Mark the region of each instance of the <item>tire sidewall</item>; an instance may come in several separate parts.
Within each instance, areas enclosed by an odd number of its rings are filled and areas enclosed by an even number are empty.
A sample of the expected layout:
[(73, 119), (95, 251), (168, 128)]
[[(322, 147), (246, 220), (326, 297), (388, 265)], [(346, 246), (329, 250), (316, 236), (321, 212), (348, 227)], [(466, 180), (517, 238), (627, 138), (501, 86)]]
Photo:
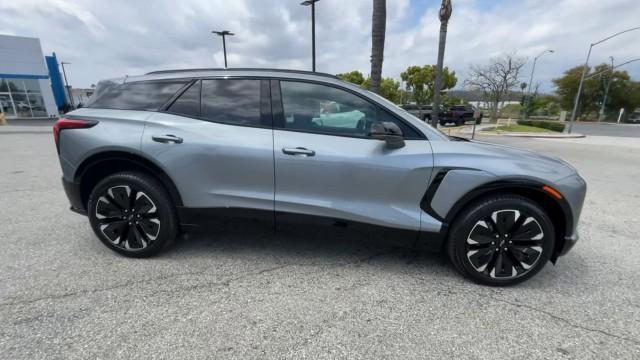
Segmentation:
[[(156, 254), (167, 246), (172, 243), (176, 236), (177, 230), (177, 224), (175, 210), (169, 196), (160, 183), (153, 178), (143, 173), (129, 172), (124, 172), (111, 175), (102, 180), (95, 186), (90, 195), (88, 202), (88, 216), (92, 229), (101, 242), (111, 249), (126, 256), (133, 257), (147, 257)], [(96, 216), (96, 211), (97, 201), (109, 188), (121, 185), (127, 185), (144, 191), (147, 196), (149, 196), (156, 206), (159, 220), (161, 225), (159, 234), (155, 240), (145, 248), (140, 250), (128, 250), (115, 245), (107, 238), (102, 233), (99, 222)]]
[[(528, 199), (518, 196), (501, 196), (486, 198), (471, 205), (460, 217), (455, 223), (449, 238), (450, 248), (450, 256), (458, 269), (464, 275), (481, 284), (496, 286), (505, 286), (520, 283), (532, 277), (544, 267), (550, 258), (555, 246), (555, 232), (552, 222), (543, 209)], [(541, 257), (530, 271), (520, 276), (513, 278), (498, 280), (487, 277), (478, 273), (468, 261), (465, 247), (468, 236), (478, 220), (490, 215), (497, 210), (514, 209), (533, 217), (538, 221), (544, 233)]]

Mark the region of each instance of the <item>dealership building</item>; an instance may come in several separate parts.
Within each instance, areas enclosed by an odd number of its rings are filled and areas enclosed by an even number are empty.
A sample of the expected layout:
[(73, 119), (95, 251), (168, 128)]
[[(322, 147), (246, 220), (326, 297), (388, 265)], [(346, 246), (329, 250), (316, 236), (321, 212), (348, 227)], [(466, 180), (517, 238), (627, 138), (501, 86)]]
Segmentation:
[(60, 110), (67, 102), (55, 54), (44, 58), (39, 38), (0, 35), (0, 110), (8, 119), (48, 118), (58, 116)]

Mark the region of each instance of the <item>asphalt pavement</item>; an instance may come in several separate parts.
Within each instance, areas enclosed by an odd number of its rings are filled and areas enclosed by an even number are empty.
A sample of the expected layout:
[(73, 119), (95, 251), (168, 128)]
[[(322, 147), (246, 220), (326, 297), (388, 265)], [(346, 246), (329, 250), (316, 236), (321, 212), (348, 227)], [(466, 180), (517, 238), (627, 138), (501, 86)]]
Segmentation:
[(640, 358), (640, 221), (640, 148), (610, 139), (545, 140), (486, 137), (488, 141), (506, 143), (560, 156), (577, 167), (588, 183), (589, 189), (580, 226), (581, 240), (571, 252), (527, 282), (510, 288), (493, 288), (476, 285), (458, 276), (443, 255), (426, 253), (387, 239), (384, 235), (301, 227), (286, 229), (275, 236), (266, 229), (232, 227), (181, 240), (174, 248), (153, 259), (129, 259), (111, 252), (95, 238), (85, 217), (70, 212), (60, 182), (60, 170), (50, 133), (0, 133), (0, 322), (0, 359), (180, 358), (291, 359), (377, 358), (418, 359), (430, 358), (483, 359), (636, 359)]

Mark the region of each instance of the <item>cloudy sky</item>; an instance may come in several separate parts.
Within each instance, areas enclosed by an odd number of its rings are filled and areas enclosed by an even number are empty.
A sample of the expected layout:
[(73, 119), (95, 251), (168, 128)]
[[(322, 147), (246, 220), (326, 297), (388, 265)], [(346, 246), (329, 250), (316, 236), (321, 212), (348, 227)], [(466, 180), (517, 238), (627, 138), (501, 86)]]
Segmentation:
[[(214, 29), (229, 29), (237, 34), (228, 41), (229, 65), (235, 67), (267, 67), (310, 69), (310, 9), (299, 5), (300, 0), (94, 0), (0, 0), (0, 34), (40, 37), (44, 53), (56, 52), (59, 59), (69, 62), (69, 82), (75, 87), (86, 87), (100, 79), (139, 74), (158, 69), (201, 67), (222, 67), (223, 59), (221, 40), (209, 33)], [(461, 84), (471, 63), (486, 63), (490, 57), (508, 52), (531, 58), (546, 49), (554, 49), (556, 53), (544, 55), (537, 63), (536, 80), (546, 92), (553, 90), (551, 80), (568, 68), (583, 62), (590, 43), (626, 28), (640, 26), (640, 0), (453, 0), (454, 12), (449, 27), (445, 64), (457, 72)], [(321, 0), (316, 7), (317, 71), (333, 73), (357, 70), (368, 73), (369, 67), (372, 0)], [(387, 0), (387, 32), (383, 75), (397, 77), (409, 65), (432, 64), (436, 62), (439, 0)], [(640, 57), (640, 31), (626, 34), (594, 48), (591, 63), (607, 62), (610, 55), (620, 62)], [(640, 62), (625, 67), (634, 79), (640, 80)], [(528, 78), (529, 66), (522, 79)]]

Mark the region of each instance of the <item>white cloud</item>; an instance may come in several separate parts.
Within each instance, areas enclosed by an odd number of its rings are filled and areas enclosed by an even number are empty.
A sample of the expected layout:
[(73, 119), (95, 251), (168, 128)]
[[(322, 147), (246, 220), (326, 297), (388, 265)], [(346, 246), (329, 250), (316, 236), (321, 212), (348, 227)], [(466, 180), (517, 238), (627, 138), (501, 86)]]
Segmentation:
[[(72, 63), (69, 69), (70, 82), (76, 86), (87, 86), (102, 78), (138, 74), (158, 69), (196, 67), (219, 67), (224, 65), (220, 40), (209, 32), (214, 29), (229, 29), (237, 34), (228, 41), (228, 58), (231, 66), (285, 67), (308, 69), (310, 65), (310, 9), (299, 5), (299, 1), (255, 0), (134, 1), (120, 0), (106, 1), (56, 0), (50, 1), (25, 0), (0, 3), (3, 21), (0, 32), (40, 38), (46, 54), (55, 51), (59, 58)], [(457, 72), (462, 80), (471, 63), (482, 63), (503, 52), (513, 52), (529, 58), (548, 48), (557, 51), (540, 59), (535, 78), (547, 92), (552, 89), (551, 79), (560, 76), (563, 71), (584, 61), (589, 44), (619, 30), (640, 25), (640, 1), (633, 0), (455, 0), (453, 17), (450, 21), (445, 63)], [(371, 47), (371, 0), (323, 0), (316, 5), (318, 70), (333, 73), (357, 69), (368, 73)], [(438, 1), (387, 0), (387, 36), (383, 71), (385, 76), (399, 77), (400, 72), (409, 65), (435, 63), (439, 28)], [(591, 64), (605, 62), (611, 54), (620, 62), (640, 56), (639, 46), (640, 32), (624, 35), (594, 48)], [(640, 76), (640, 62), (625, 67), (637, 80)]]

